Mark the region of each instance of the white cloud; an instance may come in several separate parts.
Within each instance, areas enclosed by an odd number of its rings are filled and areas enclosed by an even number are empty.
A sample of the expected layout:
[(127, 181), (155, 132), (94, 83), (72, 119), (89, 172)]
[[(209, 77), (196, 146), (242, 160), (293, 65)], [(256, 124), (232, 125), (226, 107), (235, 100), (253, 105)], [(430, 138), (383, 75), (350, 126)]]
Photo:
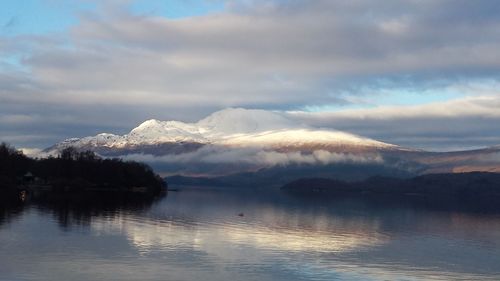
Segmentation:
[(369, 120), (380, 119), (391, 119), (420, 118), (425, 119), (433, 117), (447, 118), (462, 117), (483, 117), (500, 118), (500, 91), (497, 96), (489, 96), (469, 97), (451, 100), (444, 102), (438, 102), (420, 105), (406, 106), (382, 106), (374, 108), (364, 109), (345, 110), (333, 112), (317, 112), (317, 113), (294, 111), (288, 112), (292, 116), (315, 119), (328, 118), (333, 120), (345, 118), (348, 119), (365, 119)]
[(226, 147), (207, 145), (193, 152), (172, 155), (160, 156), (156, 156), (145, 154), (133, 154), (124, 156), (125, 159), (155, 163), (153, 162), (176, 164), (180, 165), (199, 164), (240, 164), (259, 167), (269, 167), (278, 165), (301, 164), (309, 164), (324, 165), (336, 163), (383, 163), (383, 159), (380, 155), (375, 153), (371, 154), (338, 153), (321, 150), (316, 150), (311, 153), (291, 152), (281, 152), (265, 150), (258, 147)]
[(29, 157), (33, 157), (34, 158), (38, 157), (42, 157), (46, 156), (42, 151), (41, 149), (33, 148), (23, 148), (19, 149), (23, 152), (23, 154)]

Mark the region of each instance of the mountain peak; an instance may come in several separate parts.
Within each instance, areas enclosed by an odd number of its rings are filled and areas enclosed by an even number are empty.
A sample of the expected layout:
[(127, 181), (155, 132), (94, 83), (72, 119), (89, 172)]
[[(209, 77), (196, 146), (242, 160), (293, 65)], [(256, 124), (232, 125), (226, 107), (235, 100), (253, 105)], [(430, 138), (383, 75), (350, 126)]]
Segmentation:
[(150, 119), (143, 122), (138, 126), (132, 130), (132, 132), (137, 131), (138, 131), (153, 127), (157, 127), (157, 126), (161, 125), (162, 121), (155, 119)]

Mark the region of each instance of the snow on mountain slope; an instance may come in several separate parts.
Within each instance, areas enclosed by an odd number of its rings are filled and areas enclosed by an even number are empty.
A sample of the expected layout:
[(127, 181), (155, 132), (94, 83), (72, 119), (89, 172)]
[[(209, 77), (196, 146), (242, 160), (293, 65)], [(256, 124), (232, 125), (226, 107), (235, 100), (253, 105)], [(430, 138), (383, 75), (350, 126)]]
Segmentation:
[[(187, 123), (176, 121), (161, 121), (153, 119), (144, 122), (127, 134), (122, 136), (110, 134), (100, 134), (96, 136), (77, 139), (68, 139), (46, 150), (53, 151), (59, 151), (66, 147), (71, 146), (81, 149), (92, 149), (97, 148), (111, 150), (127, 149), (135, 147), (140, 147), (133, 153), (144, 153), (139, 150), (146, 146), (173, 145), (180, 145), (190, 143), (204, 145), (208, 144), (225, 146), (252, 147), (267, 147), (271, 149), (289, 148), (294, 147), (297, 151), (302, 147), (308, 149), (316, 147), (327, 149), (334, 147), (338, 149), (343, 147), (348, 148), (398, 149), (400, 147), (385, 143), (343, 132), (327, 129), (317, 129), (298, 124), (275, 112), (262, 110), (250, 110), (239, 108), (229, 108), (214, 113), (196, 123)], [(182, 149), (175, 149), (176, 153), (181, 153)], [(159, 152), (159, 155), (168, 154)]]
[(135, 128), (127, 135), (125, 135), (125, 139), (130, 143), (140, 144), (145, 143), (179, 142), (185, 141), (205, 143), (209, 141), (199, 132), (199, 128), (195, 124), (191, 124), (175, 121), (160, 121), (152, 119), (142, 123), (142, 124)]
[(268, 131), (250, 134), (234, 135), (230, 138), (222, 142), (227, 145), (246, 146), (246, 145), (261, 146), (265, 147), (268, 146), (279, 148), (290, 148), (294, 147), (299, 148), (325, 148), (323, 149), (334, 148), (349, 147), (368, 148), (395, 149), (399, 146), (389, 144), (343, 132), (337, 131), (327, 130), (307, 129), (302, 128), (298, 129), (291, 129), (272, 131)]

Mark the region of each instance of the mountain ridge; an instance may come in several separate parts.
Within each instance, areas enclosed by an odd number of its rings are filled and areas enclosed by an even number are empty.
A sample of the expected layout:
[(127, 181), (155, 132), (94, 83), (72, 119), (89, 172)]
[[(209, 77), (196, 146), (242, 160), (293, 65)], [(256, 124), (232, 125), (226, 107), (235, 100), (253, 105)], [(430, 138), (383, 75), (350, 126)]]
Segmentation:
[(102, 133), (95, 136), (80, 138), (71, 138), (58, 143), (46, 149), (44, 152), (59, 151), (69, 146), (73, 146), (77, 148), (92, 148), (105, 147), (118, 149), (129, 146), (146, 145), (155, 145), (169, 143), (182, 143), (213, 144), (225, 146), (276, 146), (286, 146), (291, 143), (299, 146), (316, 143), (328, 144), (325, 149), (329, 146), (347, 146), (370, 147), (378, 149), (399, 149), (399, 146), (378, 141), (348, 133), (329, 129), (314, 128), (300, 124), (295, 123), (278, 113), (262, 110), (251, 110), (239, 108), (229, 108), (214, 113), (194, 123), (187, 123), (179, 121), (163, 121), (152, 119), (145, 121), (125, 135), (118, 135), (107, 133)]

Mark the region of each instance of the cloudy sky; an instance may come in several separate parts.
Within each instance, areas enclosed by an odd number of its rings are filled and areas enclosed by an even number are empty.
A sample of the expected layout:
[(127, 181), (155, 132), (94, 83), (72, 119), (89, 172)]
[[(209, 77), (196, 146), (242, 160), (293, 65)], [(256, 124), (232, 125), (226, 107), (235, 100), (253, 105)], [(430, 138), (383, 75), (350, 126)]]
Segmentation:
[(2, 2), (0, 8), (0, 140), (21, 147), (46, 147), (65, 138), (86, 136), (104, 132), (123, 134), (147, 119), (195, 121), (215, 111), (228, 107), (256, 108), (280, 111), (308, 124), (347, 131), (391, 143), (433, 150), (467, 149), (500, 144), (500, 2), (495, 0), (386, 0), (382, 1), (280, 0), (261, 1), (185, 0), (108, 0), (24, 0)]

